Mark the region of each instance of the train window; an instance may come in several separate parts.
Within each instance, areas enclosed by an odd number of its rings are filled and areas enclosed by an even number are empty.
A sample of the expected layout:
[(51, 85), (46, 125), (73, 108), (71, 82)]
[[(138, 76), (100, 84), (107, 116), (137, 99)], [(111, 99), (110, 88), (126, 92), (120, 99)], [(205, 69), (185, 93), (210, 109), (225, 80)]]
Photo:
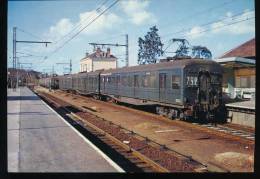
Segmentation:
[(115, 82), (115, 77), (111, 77), (111, 83), (114, 84)]
[(221, 83), (221, 79), (219, 75), (211, 75), (211, 83), (214, 84), (220, 84)]
[(132, 86), (131, 81), (131, 76), (128, 76), (127, 78), (127, 82), (128, 84), (127, 83), (128, 86)]
[(152, 73), (150, 77), (150, 87), (154, 87), (156, 78), (155, 73)]
[(108, 77), (107, 80), (108, 83), (111, 83), (111, 77)]
[(142, 86), (144, 87), (148, 87), (149, 86), (150, 76), (151, 75), (143, 75), (142, 78)]
[(139, 75), (134, 75), (134, 87), (139, 87)]
[(116, 76), (116, 82), (118, 86), (120, 83), (120, 76), (118, 76), (120, 75)]
[(179, 89), (180, 87), (180, 76), (172, 75), (172, 89)]
[(124, 76), (122, 78), (122, 85), (125, 86), (127, 85), (127, 78), (128, 77)]

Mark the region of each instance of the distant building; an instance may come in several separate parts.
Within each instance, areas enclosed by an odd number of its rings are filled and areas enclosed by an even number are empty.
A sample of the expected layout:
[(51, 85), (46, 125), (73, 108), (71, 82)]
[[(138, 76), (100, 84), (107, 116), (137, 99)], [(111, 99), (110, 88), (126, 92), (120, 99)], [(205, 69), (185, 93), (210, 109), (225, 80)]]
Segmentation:
[(110, 47), (109, 49), (108, 47), (106, 52), (103, 51), (99, 48), (97, 48), (95, 52), (91, 54), (86, 53), (86, 56), (82, 59), (80, 61), (80, 72), (90, 72), (102, 69), (110, 69), (117, 68), (117, 58), (113, 55), (111, 54)]
[(240, 97), (251, 98), (252, 94), (256, 93), (255, 92), (255, 58), (256, 60), (255, 51), (255, 38), (252, 39), (227, 52), (217, 59), (214, 60), (219, 63), (224, 67), (223, 82), (223, 91), (229, 94), (231, 98)]
[(32, 83), (37, 84), (38, 80), (40, 77), (40, 72), (38, 72), (31, 70), (18, 69), (18, 70), (12, 68), (8, 68), (7, 71), (7, 84), (8, 88), (14, 87), (16, 84), (18, 78), (19, 85), (18, 83), (19, 86), (23, 86), (27, 84)]

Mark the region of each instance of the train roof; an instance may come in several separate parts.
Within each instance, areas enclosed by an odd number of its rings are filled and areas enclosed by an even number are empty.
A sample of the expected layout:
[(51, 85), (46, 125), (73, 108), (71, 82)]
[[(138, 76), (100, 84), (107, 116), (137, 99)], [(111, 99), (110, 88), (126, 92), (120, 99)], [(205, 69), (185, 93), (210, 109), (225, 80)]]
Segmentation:
[(184, 68), (188, 66), (201, 64), (216, 65), (220, 67), (221, 69), (221, 65), (220, 65), (216, 62), (212, 60), (198, 59), (183, 59), (179, 60), (175, 60), (168, 62), (164, 62), (153, 64), (142, 65), (127, 67), (125, 67), (114, 69), (105, 70), (100, 74), (105, 73), (113, 73), (128, 72), (132, 72), (147, 71), (151, 71), (163, 69), (182, 68)]

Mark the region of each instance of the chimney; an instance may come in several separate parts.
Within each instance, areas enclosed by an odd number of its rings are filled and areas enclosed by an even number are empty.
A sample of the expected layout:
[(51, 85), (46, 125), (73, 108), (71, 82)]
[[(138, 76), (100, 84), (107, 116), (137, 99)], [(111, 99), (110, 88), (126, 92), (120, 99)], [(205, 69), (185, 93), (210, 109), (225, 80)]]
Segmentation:
[(111, 53), (110, 55), (110, 48), (107, 48), (107, 50), (106, 57), (110, 57)]
[(100, 47), (97, 47), (96, 54), (97, 57), (100, 57), (101, 55), (101, 51)]
[(86, 57), (88, 57), (89, 53), (87, 51), (86, 53)]

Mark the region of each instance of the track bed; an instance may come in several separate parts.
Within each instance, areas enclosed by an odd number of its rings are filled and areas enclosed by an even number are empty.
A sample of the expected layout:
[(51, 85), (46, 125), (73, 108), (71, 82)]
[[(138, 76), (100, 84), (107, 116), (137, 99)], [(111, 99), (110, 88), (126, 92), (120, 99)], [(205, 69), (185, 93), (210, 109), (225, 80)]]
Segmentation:
[(158, 143), (186, 156), (191, 156), (196, 161), (206, 165), (208, 171), (220, 171), (225, 172), (229, 171), (234, 172), (254, 172), (254, 140), (252, 140), (238, 136), (233, 135), (219, 131), (181, 121), (172, 121), (163, 117), (145, 112), (109, 103), (96, 100), (78, 95), (74, 95), (60, 91), (50, 92), (42, 88), (38, 88), (38, 91), (44, 91), (48, 93), (73, 105), (86, 109), (90, 113), (111, 122), (137, 134), (138, 134)]

